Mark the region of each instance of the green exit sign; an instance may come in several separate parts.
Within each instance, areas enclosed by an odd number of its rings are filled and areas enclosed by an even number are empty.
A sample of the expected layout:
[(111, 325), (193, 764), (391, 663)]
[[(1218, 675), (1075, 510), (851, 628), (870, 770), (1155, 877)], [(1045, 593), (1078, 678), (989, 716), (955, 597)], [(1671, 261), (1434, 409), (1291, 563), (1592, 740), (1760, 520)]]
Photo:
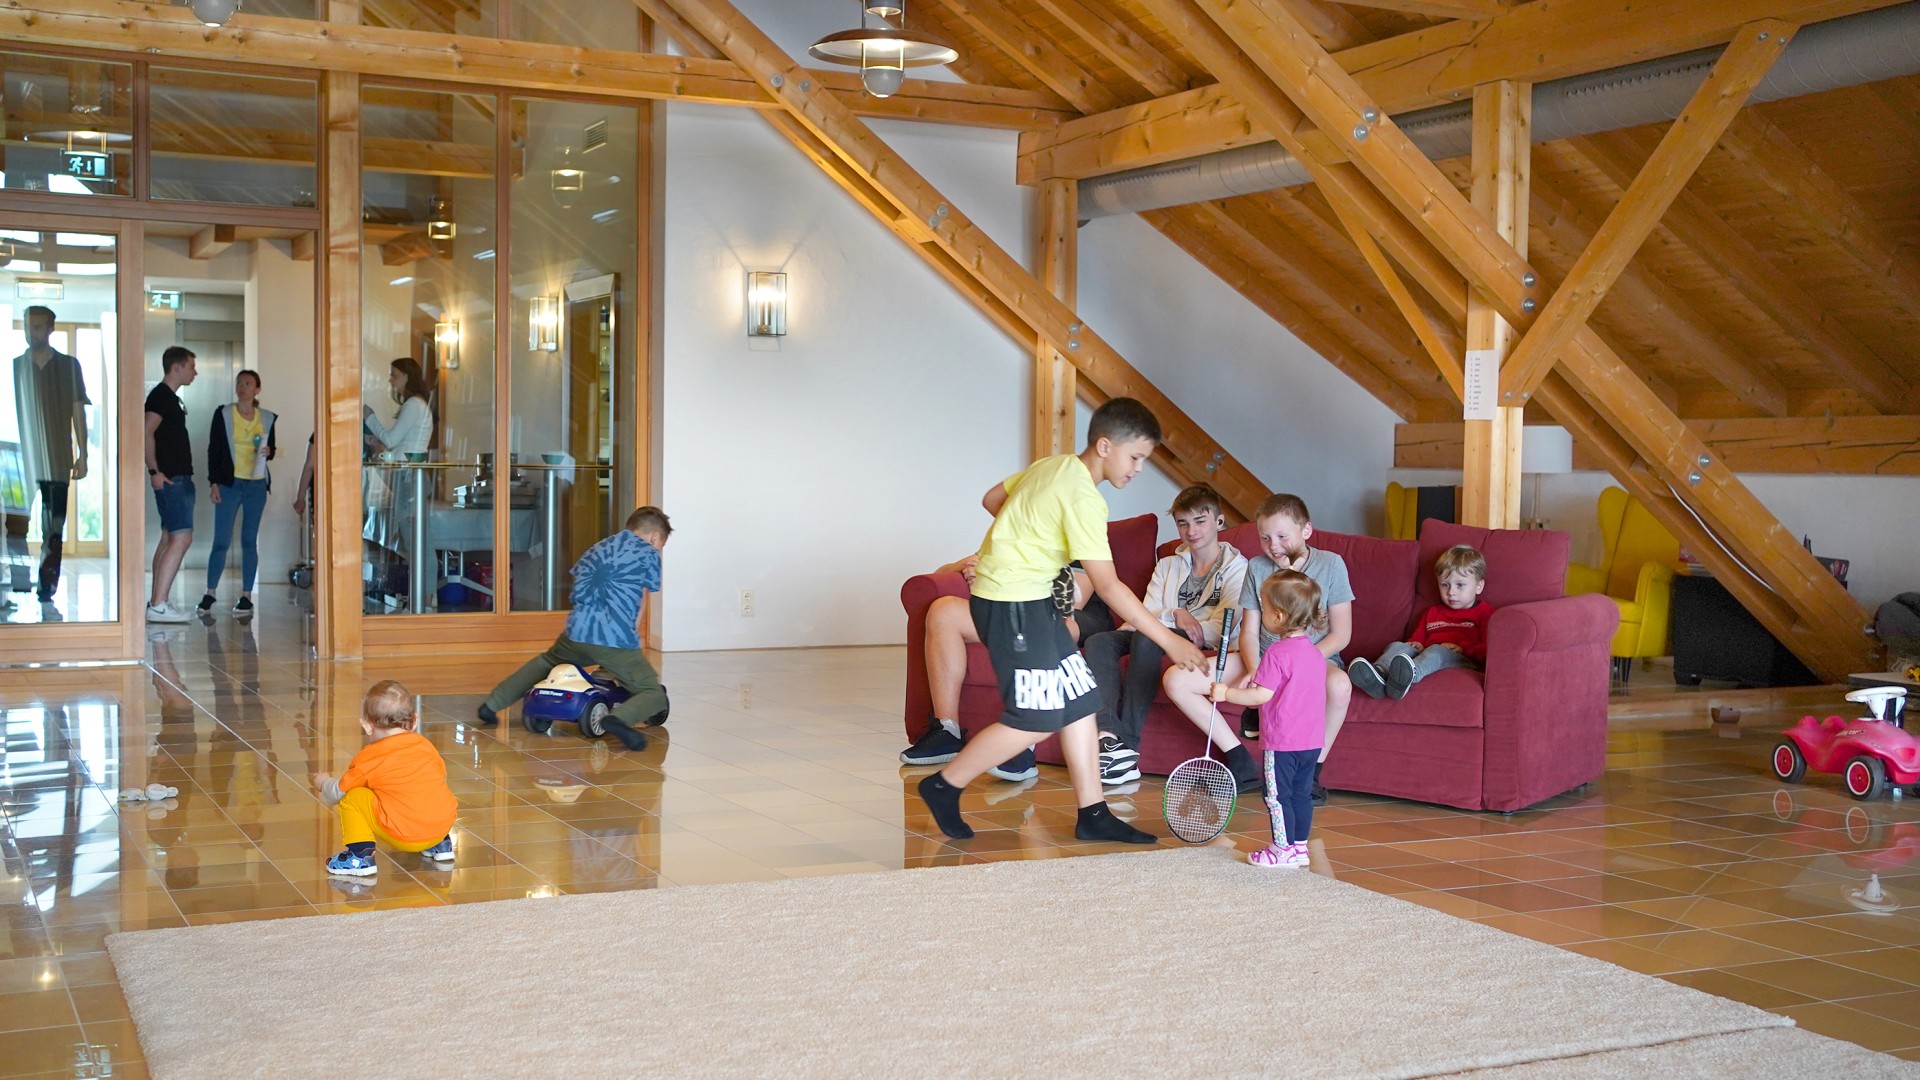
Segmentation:
[(174, 290), (159, 290), (148, 290), (147, 299), (147, 307), (149, 311), (179, 311), (182, 306), (182, 295), (180, 291)]
[(86, 180), (107, 181), (112, 179), (112, 158), (106, 153), (95, 151), (82, 151), (68, 150), (63, 152), (66, 169), (69, 175)]

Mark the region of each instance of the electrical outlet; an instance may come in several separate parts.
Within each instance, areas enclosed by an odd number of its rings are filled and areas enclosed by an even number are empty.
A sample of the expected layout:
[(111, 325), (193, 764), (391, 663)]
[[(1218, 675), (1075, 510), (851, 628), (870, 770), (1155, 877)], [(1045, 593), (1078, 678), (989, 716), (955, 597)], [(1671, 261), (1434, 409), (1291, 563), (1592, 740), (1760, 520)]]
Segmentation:
[(740, 617), (749, 618), (754, 616), (754, 592), (750, 589), (741, 589), (739, 595)]

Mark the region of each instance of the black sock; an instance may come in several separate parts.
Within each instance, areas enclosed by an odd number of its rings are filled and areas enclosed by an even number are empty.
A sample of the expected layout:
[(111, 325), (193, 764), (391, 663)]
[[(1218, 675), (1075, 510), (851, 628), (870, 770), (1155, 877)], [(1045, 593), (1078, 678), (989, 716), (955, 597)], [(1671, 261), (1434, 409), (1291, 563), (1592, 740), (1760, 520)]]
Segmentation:
[(635, 751), (644, 750), (648, 745), (648, 737), (620, 720), (609, 717), (603, 721), (604, 728), (622, 742), (627, 749)]
[(375, 842), (358, 842), (346, 844), (347, 853), (361, 857), (372, 857), (375, 853)]
[(974, 836), (974, 832), (966, 823), (959, 810), (959, 799), (963, 789), (948, 782), (940, 772), (936, 771), (920, 781), (918, 791), (942, 832), (952, 839), (967, 839)]
[(1075, 834), (1079, 840), (1149, 844), (1155, 843), (1158, 839), (1153, 834), (1142, 831), (1113, 815), (1107, 803), (1103, 801), (1079, 808)]
[(1224, 758), (1226, 764), (1235, 777), (1242, 780), (1259, 775), (1261, 771), (1259, 763), (1253, 758), (1252, 753), (1241, 743), (1233, 747), (1225, 753)]

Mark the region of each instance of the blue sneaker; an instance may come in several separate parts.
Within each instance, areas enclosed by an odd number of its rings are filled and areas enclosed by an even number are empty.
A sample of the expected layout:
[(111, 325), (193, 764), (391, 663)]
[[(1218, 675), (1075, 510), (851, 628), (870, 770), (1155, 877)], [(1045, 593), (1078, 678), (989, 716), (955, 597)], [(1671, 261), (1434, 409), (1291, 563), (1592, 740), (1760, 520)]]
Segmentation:
[(327, 871), (332, 875), (355, 877), (373, 876), (378, 872), (374, 855), (358, 855), (349, 850), (344, 850), (329, 859), (326, 864)]
[(900, 754), (900, 759), (903, 764), (920, 766), (942, 764), (953, 760), (964, 745), (964, 740), (956, 729), (958, 724), (948, 727), (954, 722), (935, 720), (923, 736), (908, 749)]
[(989, 774), (998, 778), (1011, 781), (1023, 781), (1037, 777), (1038, 773), (1036, 756), (1033, 750), (1029, 749), (1001, 764), (987, 770)]
[(421, 856), (436, 862), (452, 862), (455, 858), (455, 852), (450, 832), (446, 837), (432, 846), (422, 851)]

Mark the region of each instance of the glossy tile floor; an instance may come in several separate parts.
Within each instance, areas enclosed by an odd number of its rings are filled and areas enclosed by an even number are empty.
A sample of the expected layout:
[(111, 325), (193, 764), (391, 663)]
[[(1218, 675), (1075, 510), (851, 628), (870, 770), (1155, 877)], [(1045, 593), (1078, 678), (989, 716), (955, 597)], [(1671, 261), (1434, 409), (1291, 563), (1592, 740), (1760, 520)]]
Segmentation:
[[(1073, 800), (1059, 769), (1021, 785), (987, 780), (964, 803), (980, 835), (961, 845), (941, 841), (911, 792), (922, 771), (899, 768), (902, 650), (870, 648), (667, 655), (662, 666), (675, 705), (672, 721), (648, 751), (464, 724), (489, 684), (522, 656), (331, 664), (302, 660), (299, 610), (271, 588), (251, 625), (225, 616), (156, 633), (147, 667), (0, 671), (0, 715), (5, 741), (0, 830), (6, 906), (0, 909), (0, 1074), (145, 1075), (103, 938), (117, 931), (399, 907), (1094, 853), (1112, 849), (1072, 842)], [(1810, 1029), (1920, 1060), (1920, 906), (1920, 836), (1920, 800), (1853, 803), (1828, 776), (1788, 789), (1766, 772), (1772, 735), (1798, 715), (1749, 712), (1739, 727), (1714, 729), (1704, 718), (1633, 722), (1614, 733), (1607, 776), (1590, 788), (1509, 818), (1341, 794), (1316, 818), (1315, 871), (1791, 1016)], [(330, 882), (321, 863), (338, 846), (331, 815), (310, 792), (310, 773), (341, 768), (358, 746), (357, 707), (366, 684), (397, 676), (426, 697), (426, 733), (443, 749), (462, 808), (453, 870), (384, 854), (374, 883)], [(1113, 796), (1117, 809), (1160, 832), (1157, 780)], [(1264, 815), (1243, 805), (1228, 839), (1245, 850), (1266, 844)], [(179, 787), (178, 798), (158, 805), (118, 803), (118, 790), (151, 782)], [(1886, 898), (1878, 906), (1856, 896), (1876, 873)]]

